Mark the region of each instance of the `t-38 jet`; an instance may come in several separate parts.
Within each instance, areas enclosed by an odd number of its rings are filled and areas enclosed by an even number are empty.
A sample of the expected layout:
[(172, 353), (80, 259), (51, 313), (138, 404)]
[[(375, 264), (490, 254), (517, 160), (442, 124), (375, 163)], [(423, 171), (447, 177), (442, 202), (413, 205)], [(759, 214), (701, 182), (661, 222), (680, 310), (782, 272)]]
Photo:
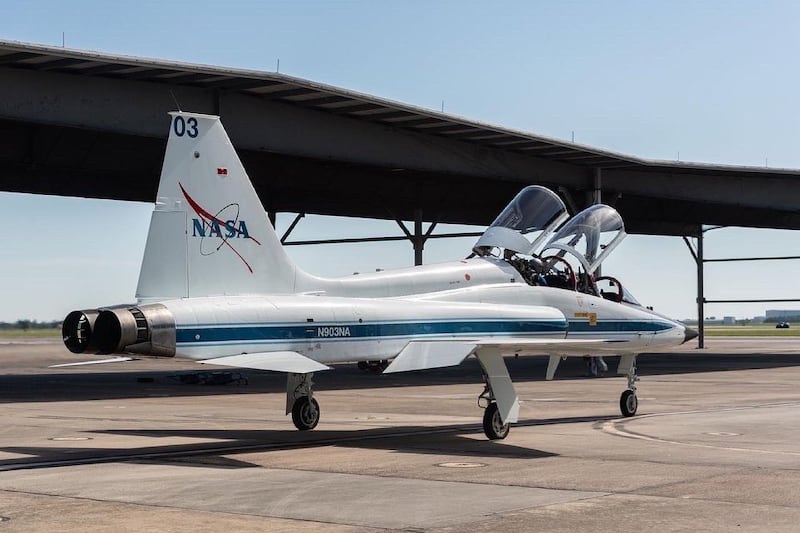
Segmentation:
[[(390, 361), (385, 373), (453, 366), (474, 355), (482, 365), (486, 387), (480, 398), (485, 409), (483, 427), (489, 439), (503, 439), (518, 417), (519, 401), (502, 356), (507, 355), (550, 354), (549, 379), (561, 357), (610, 354), (622, 355), (618, 371), (628, 377), (620, 403), (623, 415), (631, 416), (637, 411), (635, 354), (673, 347), (693, 336), (691, 329), (638, 305), (615, 278), (594, 278), (597, 267), (624, 235), (621, 217), (609, 206), (595, 206), (566, 222), (567, 212), (558, 196), (543, 187), (527, 187), (515, 198), (477, 242), (469, 259), (331, 279), (318, 278), (299, 269), (285, 252), (218, 117), (176, 111), (171, 114), (170, 132), (137, 288), (137, 304), (70, 312), (63, 322), (63, 342), (73, 353), (130, 355), (187, 358), (209, 364), (287, 372), (287, 410), (298, 430), (313, 430), (320, 418), (320, 408), (312, 390), (312, 374), (339, 362)], [(598, 281), (611, 287), (606, 291), (598, 287)]]

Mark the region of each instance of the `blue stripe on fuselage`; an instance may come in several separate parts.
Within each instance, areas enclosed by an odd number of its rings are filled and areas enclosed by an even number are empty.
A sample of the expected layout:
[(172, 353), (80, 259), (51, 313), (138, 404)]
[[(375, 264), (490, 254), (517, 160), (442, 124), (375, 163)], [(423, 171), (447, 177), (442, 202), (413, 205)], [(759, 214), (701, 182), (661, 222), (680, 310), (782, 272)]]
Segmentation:
[(557, 333), (566, 331), (567, 324), (565, 320), (541, 320), (537, 321), (461, 321), (386, 323), (367, 324), (351, 323), (305, 323), (293, 325), (265, 325), (261, 324), (226, 326), (179, 326), (176, 333), (176, 343), (197, 343), (243, 341), (285, 340), (289, 341), (314, 339), (319, 340), (365, 339), (370, 338), (379, 339), (383, 338), (411, 336), (416, 337), (450, 335), (479, 334), (508, 334)]
[(595, 326), (585, 320), (579, 321), (569, 321), (569, 333), (581, 333), (585, 332), (598, 333), (615, 333), (656, 332), (672, 329), (676, 325), (661, 321), (633, 320), (598, 320)]

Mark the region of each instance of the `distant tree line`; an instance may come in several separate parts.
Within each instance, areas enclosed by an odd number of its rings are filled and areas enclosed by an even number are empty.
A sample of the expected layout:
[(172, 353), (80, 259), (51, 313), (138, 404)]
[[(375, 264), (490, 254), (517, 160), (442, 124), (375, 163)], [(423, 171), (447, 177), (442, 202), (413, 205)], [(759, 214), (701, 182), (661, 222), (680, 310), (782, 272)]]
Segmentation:
[(40, 322), (36, 320), (21, 319), (14, 322), (0, 322), (0, 330), (14, 330), (21, 329), (27, 331), (27, 330), (46, 329), (60, 328), (62, 322), (58, 321)]

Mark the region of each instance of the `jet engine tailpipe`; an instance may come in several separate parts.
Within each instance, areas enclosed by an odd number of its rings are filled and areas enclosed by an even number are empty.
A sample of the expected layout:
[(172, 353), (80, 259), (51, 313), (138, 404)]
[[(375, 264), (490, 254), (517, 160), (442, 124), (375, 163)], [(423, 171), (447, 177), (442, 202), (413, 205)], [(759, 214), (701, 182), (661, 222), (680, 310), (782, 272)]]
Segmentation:
[(80, 311), (73, 311), (67, 315), (62, 324), (62, 338), (65, 345), (71, 353), (92, 353), (96, 352), (96, 346), (92, 344), (93, 338), (92, 334), (96, 320), (99, 314), (99, 310), (84, 310)]
[(69, 314), (65, 320), (62, 328), (65, 345), (74, 353), (92, 353), (101, 354), (124, 353), (134, 353), (151, 356), (170, 357), (175, 355), (176, 331), (174, 318), (167, 308), (159, 304), (154, 304), (137, 307), (124, 307), (85, 311), (75, 311)]

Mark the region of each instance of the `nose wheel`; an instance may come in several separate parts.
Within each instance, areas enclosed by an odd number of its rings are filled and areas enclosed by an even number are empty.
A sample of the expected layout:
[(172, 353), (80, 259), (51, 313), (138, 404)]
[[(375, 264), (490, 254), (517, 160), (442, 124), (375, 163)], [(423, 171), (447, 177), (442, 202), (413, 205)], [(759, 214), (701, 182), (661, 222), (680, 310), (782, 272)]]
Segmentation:
[(627, 381), (628, 389), (621, 394), (620, 401), (620, 408), (621, 414), (625, 417), (631, 417), (635, 415), (638, 407), (638, 399), (636, 393), (637, 388), (636, 383), (639, 379), (636, 373), (636, 368), (635, 357), (633, 357), (627, 372)]
[(625, 390), (622, 394), (620, 398), (620, 410), (622, 415), (626, 417), (631, 417), (635, 415), (637, 410), (638, 404), (638, 400), (635, 391), (631, 390)]

